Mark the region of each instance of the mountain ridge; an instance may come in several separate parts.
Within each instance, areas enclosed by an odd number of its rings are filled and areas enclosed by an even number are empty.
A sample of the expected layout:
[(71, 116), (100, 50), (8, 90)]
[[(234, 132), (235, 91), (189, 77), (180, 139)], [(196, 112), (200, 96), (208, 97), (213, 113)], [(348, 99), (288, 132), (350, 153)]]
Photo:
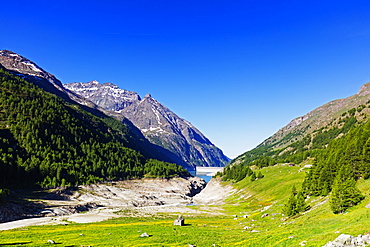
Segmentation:
[(181, 118), (155, 99), (149, 93), (142, 99), (137, 93), (122, 89), (118, 89), (117, 85), (110, 83), (99, 84), (96, 80), (85, 83), (80, 82), (63, 84), (66, 88), (75, 93), (92, 101), (99, 106), (107, 110), (113, 111), (132, 122), (152, 143), (160, 146), (180, 156), (184, 162), (189, 163), (194, 166), (223, 166), (227, 164), (229, 160), (222, 152), (222, 151), (215, 146), (197, 129), (189, 122)]
[[(100, 118), (118, 132), (123, 134), (127, 140), (128, 147), (138, 151), (148, 158), (153, 158), (172, 163), (176, 163), (190, 170), (194, 170), (195, 169), (184, 162), (174, 154), (163, 148), (149, 142), (139, 130), (127, 119), (121, 118), (121, 124), (118, 120), (116, 124), (111, 117), (117, 117), (117, 114), (110, 112), (110, 116), (106, 115), (108, 111), (98, 106), (94, 103), (76, 94), (65, 88), (56, 77), (43, 70), (30, 60), (16, 53), (6, 50), (2, 50), (0, 54), (0, 68), (2, 68), (6, 71), (33, 84), (47, 92), (51, 93), (63, 99), (66, 103), (74, 105)], [(35, 67), (36, 71), (32, 72)], [(57, 82), (54, 86), (53, 82)]]
[(318, 107), (304, 115), (296, 118), (290, 121), (287, 125), (280, 129), (274, 134), (270, 137), (265, 140), (260, 144), (256, 147), (269, 146), (275, 148), (281, 148), (285, 147), (294, 142), (290, 141), (286, 142), (280, 142), (283, 138), (290, 134), (295, 134), (296, 139), (301, 139), (305, 135), (319, 129), (328, 124), (335, 118), (338, 117), (345, 112), (359, 105), (364, 104), (369, 100), (370, 92), (370, 81), (361, 86), (357, 93), (346, 98), (333, 100), (325, 104)]
[[(48, 92), (52, 93), (62, 98), (71, 104), (77, 103), (85, 107), (84, 109), (100, 117), (105, 118), (109, 116), (121, 121), (131, 132), (130, 136), (137, 139), (136, 144), (131, 147), (154, 158), (163, 157), (162, 160), (179, 164), (192, 171), (195, 166), (224, 166), (229, 160), (222, 152), (221, 150), (216, 147), (198, 130), (187, 121), (180, 118), (166, 107), (158, 102), (148, 94), (142, 99), (136, 92), (120, 89), (117, 85), (110, 83), (101, 84), (96, 81), (91, 81), (89, 87), (84, 87), (85, 84), (80, 83), (79, 88), (85, 93), (83, 94), (70, 89), (53, 75), (47, 72), (35, 63), (28, 59), (20, 55), (8, 50), (0, 50), (0, 64), (7, 70), (16, 75), (29, 81)], [(140, 114), (137, 109), (147, 112), (147, 116), (150, 115), (150, 119), (137, 116)], [(162, 138), (160, 134), (164, 129), (167, 131), (166, 137)], [(109, 94), (105, 93), (109, 88)], [(140, 107), (146, 105), (145, 109)], [(146, 141), (152, 144), (145, 144)], [(149, 105), (144, 103), (149, 101)], [(159, 118), (161, 122), (157, 123)], [(156, 121), (157, 125), (153, 125)]]

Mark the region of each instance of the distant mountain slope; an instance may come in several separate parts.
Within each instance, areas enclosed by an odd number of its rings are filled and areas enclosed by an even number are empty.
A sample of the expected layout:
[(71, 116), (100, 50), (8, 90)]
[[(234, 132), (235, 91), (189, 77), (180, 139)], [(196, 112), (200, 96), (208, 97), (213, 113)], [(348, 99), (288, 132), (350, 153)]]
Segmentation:
[(196, 166), (224, 166), (230, 160), (197, 129), (187, 121), (179, 117), (169, 109), (147, 94), (142, 100), (136, 93), (121, 89), (111, 83), (107, 83), (101, 84), (96, 81), (92, 81), (87, 83), (70, 83), (63, 85), (69, 90), (81, 96), (90, 100), (99, 106), (116, 114), (118, 113), (129, 120), (154, 144), (161, 146), (180, 157), (186, 163)]
[[(280, 156), (281, 155), (287, 152), (293, 154), (296, 150), (293, 144), (305, 143), (306, 148), (309, 149), (313, 147), (316, 147), (313, 142), (319, 131), (320, 132), (324, 132), (330, 129), (338, 128), (341, 129), (346, 121), (351, 115), (348, 111), (353, 111), (353, 116), (356, 122), (362, 122), (367, 120), (365, 116), (370, 115), (370, 110), (364, 105), (367, 105), (370, 98), (370, 82), (361, 87), (357, 94), (351, 96), (344, 99), (340, 99), (332, 101), (317, 108), (303, 116), (292, 120), (289, 124), (282, 128), (272, 136), (268, 138), (252, 150), (242, 154), (231, 162), (234, 163), (239, 163), (244, 160), (247, 161), (251, 161), (257, 158), (261, 155), (266, 155), (271, 154), (276, 155), (275, 152), (279, 151)], [(341, 135), (345, 134), (342, 130)], [(344, 130), (348, 132), (349, 128)]]
[[(370, 85), (368, 82), (354, 95), (345, 99), (333, 101), (314, 110), (302, 117), (296, 119), (254, 149), (245, 153), (234, 159), (221, 175), (225, 180), (240, 181), (250, 174), (250, 166), (254, 169), (288, 163), (292, 166), (299, 165), (306, 165), (310, 168), (301, 187), (302, 190), (299, 195), (300, 203), (298, 203), (298, 195), (292, 190), (291, 196), (285, 209), (288, 215), (292, 216), (302, 211), (305, 207), (297, 208), (298, 204), (303, 205), (304, 196), (329, 196), (329, 202), (332, 212), (336, 214), (344, 213), (347, 209), (356, 205), (366, 198), (356, 186), (359, 180), (368, 180), (370, 175)], [(251, 180), (256, 181), (252, 176)]]

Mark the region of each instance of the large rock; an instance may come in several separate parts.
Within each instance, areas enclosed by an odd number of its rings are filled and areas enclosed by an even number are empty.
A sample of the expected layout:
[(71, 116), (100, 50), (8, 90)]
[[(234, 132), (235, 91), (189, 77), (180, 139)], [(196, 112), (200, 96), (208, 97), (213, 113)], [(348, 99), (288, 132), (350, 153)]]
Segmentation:
[(341, 235), (337, 237), (334, 241), (328, 243), (323, 247), (351, 247), (366, 246), (369, 242), (370, 244), (370, 235), (360, 235), (356, 237), (346, 234), (341, 234)]

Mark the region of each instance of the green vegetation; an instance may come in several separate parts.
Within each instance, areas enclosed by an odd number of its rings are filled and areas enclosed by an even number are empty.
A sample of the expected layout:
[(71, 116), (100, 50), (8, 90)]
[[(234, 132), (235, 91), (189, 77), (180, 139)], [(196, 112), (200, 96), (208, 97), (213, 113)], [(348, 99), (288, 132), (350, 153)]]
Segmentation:
[(184, 168), (175, 164), (172, 164), (161, 161), (150, 159), (145, 163), (144, 167), (144, 171), (145, 177), (158, 177), (169, 178), (173, 177), (180, 176), (184, 177), (189, 175), (188, 171)]
[(306, 205), (305, 198), (302, 192), (297, 192), (296, 188), (297, 187), (293, 186), (291, 194), (287, 202), (284, 206), (283, 211), (284, 214), (290, 217), (298, 214), (299, 213), (306, 211), (309, 207)]
[(334, 180), (332, 190), (332, 194), (330, 200), (330, 204), (331, 208), (334, 213), (342, 213), (348, 208), (357, 204), (365, 198), (357, 188), (356, 186), (356, 182), (354, 178), (354, 174), (349, 166), (342, 166), (338, 174)]
[(100, 118), (84, 110), (79, 105), (68, 103), (55, 95), (48, 93), (34, 85), (1, 69), (0, 71), (0, 188), (15, 186), (21, 187), (38, 184), (43, 187), (72, 186), (79, 184), (93, 183), (104, 180), (139, 178), (147, 174), (156, 177), (189, 175), (184, 169), (176, 165), (147, 159), (142, 154), (128, 147), (133, 146), (131, 132), (126, 126), (118, 121), (108, 117)]
[[(327, 196), (313, 196), (304, 202), (312, 208), (291, 218), (281, 214), (284, 204), (288, 201), (290, 196), (286, 191), (299, 191), (307, 169), (302, 170), (302, 166), (276, 165), (260, 169), (265, 179), (252, 181), (247, 177), (233, 185), (240, 191), (230, 197), (221, 209), (213, 205), (207, 209), (213, 213), (219, 210), (223, 215), (214, 216), (183, 214), (186, 225), (181, 227), (173, 225), (173, 220), (177, 218), (177, 214), (158, 214), (151, 217), (130, 217), (130, 212), (122, 211), (123, 217), (102, 222), (87, 224), (79, 224), (35, 226), (3, 231), (0, 235), (0, 243), (11, 246), (17, 243), (23, 243), (27, 246), (48, 246), (47, 240), (52, 239), (61, 246), (179, 246), (186, 247), (190, 244), (198, 246), (242, 246), (298, 246), (303, 242), (308, 246), (322, 246), (328, 242), (333, 240), (342, 233), (354, 235), (363, 234), (369, 232), (370, 218), (366, 205), (370, 203), (368, 192), (370, 188), (370, 181), (362, 179), (358, 181), (359, 190), (368, 196), (355, 206), (347, 210), (347, 214), (333, 214)], [(152, 236), (148, 238), (138, 237), (145, 232)], [(205, 207), (197, 206), (190, 207), (200, 211)], [(262, 217), (265, 213), (269, 216)], [(244, 215), (249, 215), (245, 219)]]
[[(273, 146), (262, 145), (244, 154), (233, 160), (223, 174), (219, 174), (226, 180), (234, 179), (236, 182), (249, 175), (244, 171), (248, 171), (247, 167), (266, 167), (281, 163), (291, 163), (292, 165), (307, 161), (314, 165), (307, 175), (302, 185), (302, 192), (304, 196), (326, 196), (333, 190), (331, 202), (333, 212), (338, 213), (343, 213), (346, 209), (359, 203), (363, 198), (358, 192), (355, 185), (357, 180), (361, 178), (369, 179), (370, 175), (370, 121), (367, 120), (368, 108), (370, 108), (370, 101), (364, 104), (343, 113), (330, 124), (300, 138), (300, 140), (295, 139), (295, 134), (291, 133), (283, 138), (287, 139), (294, 140), (291, 144), (286, 147), (274, 150)], [(344, 175), (337, 174), (344, 166), (348, 172)], [(295, 199), (291, 197), (291, 204)], [(337, 179), (337, 182), (334, 189), (334, 183)], [(290, 212), (298, 213), (294, 210)], [(292, 142), (286, 140), (283, 142)], [(254, 176), (250, 179), (254, 180)], [(349, 188), (342, 188), (346, 186)]]

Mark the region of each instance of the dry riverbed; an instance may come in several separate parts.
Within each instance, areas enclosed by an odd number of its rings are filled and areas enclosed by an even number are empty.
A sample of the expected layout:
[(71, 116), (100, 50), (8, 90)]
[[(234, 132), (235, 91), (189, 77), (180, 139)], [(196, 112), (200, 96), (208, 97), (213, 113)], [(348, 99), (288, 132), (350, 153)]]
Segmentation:
[[(40, 211), (34, 214), (42, 217), (36, 217), (12, 221), (0, 224), (0, 230), (4, 230), (33, 225), (48, 224), (69, 224), (66, 222), (88, 223), (106, 220), (113, 217), (130, 216), (135, 217), (152, 215), (157, 213), (192, 214), (221, 214), (214, 207), (210, 210), (207, 210), (207, 205), (221, 205), (228, 196), (235, 191), (229, 186), (222, 186), (218, 179), (212, 179), (207, 186), (203, 179), (195, 177), (184, 179), (185, 178), (162, 179), (146, 179), (122, 181), (112, 183), (88, 185), (81, 186), (75, 191), (59, 191), (58, 193), (44, 196), (38, 200), (45, 206)], [(187, 205), (204, 205), (201, 207), (187, 207)], [(80, 211), (86, 211), (82, 213), (75, 213)]]

